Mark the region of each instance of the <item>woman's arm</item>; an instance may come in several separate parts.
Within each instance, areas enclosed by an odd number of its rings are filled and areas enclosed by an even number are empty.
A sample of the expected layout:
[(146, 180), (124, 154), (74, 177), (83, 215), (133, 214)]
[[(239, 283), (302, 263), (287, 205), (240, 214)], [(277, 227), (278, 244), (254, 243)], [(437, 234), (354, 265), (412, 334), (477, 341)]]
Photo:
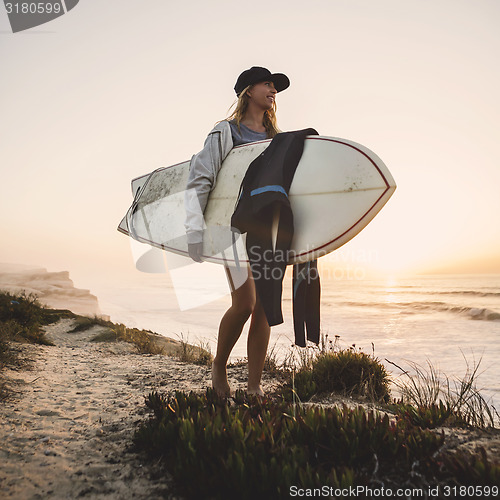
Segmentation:
[(185, 224), (188, 245), (198, 244), (201, 252), (201, 244), (203, 240), (203, 232), (204, 224), (203, 215), (208, 199), (209, 194), (214, 186), (222, 163), (233, 147), (230, 127), (228, 121), (222, 121), (216, 125), (209, 134), (201, 151), (192, 157), (190, 164), (188, 181), (185, 194), (185, 203), (186, 215)]

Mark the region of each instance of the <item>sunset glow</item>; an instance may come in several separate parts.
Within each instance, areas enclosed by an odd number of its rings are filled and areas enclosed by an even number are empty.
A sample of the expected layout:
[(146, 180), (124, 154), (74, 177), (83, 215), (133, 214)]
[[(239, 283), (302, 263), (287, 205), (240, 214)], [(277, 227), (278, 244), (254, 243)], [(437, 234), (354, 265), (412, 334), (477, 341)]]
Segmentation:
[[(398, 183), (396, 193), (363, 232), (324, 261), (338, 266), (350, 263), (384, 273), (416, 271), (500, 272), (500, 232), (495, 218), (500, 212), (500, 178), (497, 125), (500, 79), (498, 65), (492, 64), (500, 50), (500, 36), (495, 22), (500, 16), (500, 4), (486, 0), (474, 2), (444, 0), (428, 4), (416, 1), (317, 1), (313, 9), (304, 9), (303, 3), (278, 1), (266, 6), (266, 19), (273, 19), (264, 36), (251, 36), (250, 50), (241, 50), (240, 44), (228, 44), (224, 34), (242, 23), (230, 2), (188, 4), (153, 1), (139, 11), (137, 1), (125, 0), (97, 10), (97, 4), (82, 1), (70, 14), (26, 33), (9, 34), (6, 13), (1, 11), (2, 110), (0, 159), (3, 185), (2, 205), (0, 261), (25, 262), (55, 269), (69, 269), (83, 287), (104, 274), (114, 276), (135, 272), (128, 240), (115, 229), (131, 202), (130, 180), (159, 167), (187, 160), (202, 147), (206, 135), (216, 121), (224, 118), (234, 98), (233, 85), (238, 73), (256, 63), (288, 74), (293, 84), (277, 98), (279, 125), (285, 131), (313, 126), (323, 135), (347, 138), (367, 146), (382, 158)], [(363, 254), (369, 262), (358, 262)]]

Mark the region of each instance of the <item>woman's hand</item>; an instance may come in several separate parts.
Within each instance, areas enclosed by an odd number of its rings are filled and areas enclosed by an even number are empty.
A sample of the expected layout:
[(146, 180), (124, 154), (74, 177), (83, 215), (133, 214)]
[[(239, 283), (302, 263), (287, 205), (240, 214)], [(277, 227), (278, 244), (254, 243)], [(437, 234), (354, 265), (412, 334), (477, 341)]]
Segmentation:
[(201, 256), (203, 251), (203, 242), (199, 242), (201, 243), (188, 244), (188, 251), (189, 255), (194, 261), (199, 262), (203, 262), (203, 260)]

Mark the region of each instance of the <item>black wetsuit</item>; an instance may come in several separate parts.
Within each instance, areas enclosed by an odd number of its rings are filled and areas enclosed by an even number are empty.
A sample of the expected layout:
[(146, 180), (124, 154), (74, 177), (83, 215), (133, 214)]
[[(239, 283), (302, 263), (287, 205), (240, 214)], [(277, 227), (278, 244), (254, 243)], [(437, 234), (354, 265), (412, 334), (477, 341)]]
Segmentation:
[[(243, 233), (247, 233), (246, 246), (256, 290), (263, 306), (269, 325), (273, 326), (283, 322), (281, 306), (282, 283), (288, 259), (293, 233), (293, 217), (288, 196), (289, 189), (296, 169), (302, 155), (306, 135), (318, 135), (313, 128), (291, 132), (281, 133), (275, 136), (266, 150), (251, 163), (242, 182), (237, 205), (231, 220), (232, 227)], [(297, 288), (294, 292), (294, 318), (295, 344), (305, 347), (304, 322), (307, 327), (307, 338), (315, 343), (319, 343), (319, 301), (320, 285), (316, 262), (303, 264), (294, 266), (294, 290), (297, 283)], [(273, 214), (278, 206), (280, 212), (276, 243), (273, 250), (272, 233)], [(314, 274), (310, 269), (317, 269)]]

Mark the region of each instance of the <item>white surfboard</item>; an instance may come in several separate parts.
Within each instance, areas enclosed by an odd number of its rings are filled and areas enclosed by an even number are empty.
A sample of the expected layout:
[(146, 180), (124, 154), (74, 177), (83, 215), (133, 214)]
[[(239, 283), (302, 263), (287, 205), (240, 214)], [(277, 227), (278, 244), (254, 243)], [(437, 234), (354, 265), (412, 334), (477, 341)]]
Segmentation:
[[(308, 136), (305, 141), (303, 154), (295, 172), (289, 192), (289, 198), (294, 220), (294, 232), (288, 264), (310, 261), (327, 254), (343, 245), (361, 231), (378, 213), (395, 191), (396, 184), (388, 169), (379, 157), (365, 147), (349, 140), (320, 136)], [(182, 255), (188, 255), (184, 223), (185, 218), (184, 197), (188, 177), (189, 161), (168, 167), (162, 167), (147, 175), (132, 180), (134, 202), (119, 225), (118, 230), (141, 242)], [(233, 148), (222, 165), (204, 213), (205, 224), (203, 259), (210, 262), (233, 265), (236, 260), (248, 262), (245, 250), (245, 234), (233, 242), (231, 237), (230, 220), (234, 210), (241, 182), (250, 163), (268, 147), (270, 139)]]

